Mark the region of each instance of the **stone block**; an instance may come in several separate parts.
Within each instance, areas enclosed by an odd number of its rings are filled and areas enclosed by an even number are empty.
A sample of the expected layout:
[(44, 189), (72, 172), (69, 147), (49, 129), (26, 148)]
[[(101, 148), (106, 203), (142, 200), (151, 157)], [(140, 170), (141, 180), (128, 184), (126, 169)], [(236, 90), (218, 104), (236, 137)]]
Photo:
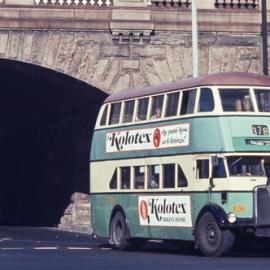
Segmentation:
[(61, 41), (58, 52), (57, 59), (55, 64), (55, 68), (57, 69), (65, 72), (67, 69), (71, 60), (71, 57), (74, 51), (75, 47), (74, 39), (74, 35), (72, 34), (65, 33), (65, 34), (61, 36)]
[(136, 70), (140, 68), (140, 63), (139, 59), (123, 59), (121, 62), (121, 66), (122, 70)]
[(27, 33), (24, 33), (23, 41), (21, 46), (20, 53), (20, 58), (23, 62), (24, 61), (30, 62), (32, 58), (32, 49), (35, 37), (35, 34), (30, 32), (25, 32)]
[(5, 56), (7, 52), (7, 49), (9, 36), (8, 32), (0, 32), (0, 56)]
[(46, 50), (44, 55), (43, 64), (48, 67), (52, 67), (54, 66), (56, 61), (59, 48), (61, 39), (61, 35), (60, 32), (56, 31), (58, 32), (50, 32), (49, 35)]
[(8, 57), (12, 59), (18, 59), (19, 54), (20, 46), (22, 43), (22, 33), (20, 32), (12, 32), (10, 35), (9, 39), (8, 48)]
[(32, 50), (32, 62), (36, 64), (42, 64), (45, 52), (47, 46), (48, 38), (48, 34), (43, 32), (36, 32), (35, 38), (35, 42), (33, 43)]
[(128, 90), (130, 89), (132, 85), (131, 76), (130, 72), (125, 72), (119, 76), (118, 77), (116, 80), (115, 84), (112, 87), (111, 91), (114, 93), (115, 93)]
[(259, 46), (260, 42), (259, 36), (258, 35), (236, 34), (229, 34), (229, 33), (225, 35), (223, 34), (219, 34), (218, 37), (217, 35), (216, 46)]
[(89, 202), (90, 200), (90, 195), (83, 193), (75, 192), (71, 197), (71, 201), (75, 203), (76, 202), (86, 201)]
[(160, 57), (164, 58), (166, 54), (166, 48), (165, 46), (149, 45), (137, 46), (139, 45), (133, 45), (132, 52), (132, 56), (137, 57)]
[(130, 47), (131, 46), (122, 44), (116, 45), (112, 45), (102, 44), (100, 47), (100, 57), (113, 57), (111, 56), (118, 57), (129, 57), (130, 55)]
[(174, 81), (174, 78), (170, 69), (167, 59), (154, 59), (153, 62), (155, 69), (156, 70), (158, 74), (161, 79), (162, 83)]

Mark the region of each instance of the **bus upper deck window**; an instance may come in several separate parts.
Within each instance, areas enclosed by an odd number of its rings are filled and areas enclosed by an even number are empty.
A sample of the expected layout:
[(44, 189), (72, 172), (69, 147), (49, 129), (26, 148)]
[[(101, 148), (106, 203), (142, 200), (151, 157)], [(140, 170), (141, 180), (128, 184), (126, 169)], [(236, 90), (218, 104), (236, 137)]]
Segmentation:
[(258, 107), (259, 111), (262, 112), (270, 112), (270, 89), (265, 90), (259, 89), (255, 89), (255, 94)]
[(123, 121), (124, 123), (131, 122), (133, 118), (134, 107), (135, 101), (136, 100), (131, 100), (129, 101), (125, 101), (124, 104), (124, 110)]
[(198, 110), (200, 112), (209, 112), (214, 110), (214, 99), (212, 91), (210, 88), (201, 88), (200, 93), (199, 107)]
[(163, 103), (164, 95), (160, 95), (158, 96), (154, 96), (152, 99), (152, 105), (150, 119), (153, 119), (160, 118), (162, 113)]
[(192, 89), (192, 90), (183, 91), (182, 102), (181, 107), (181, 111), (180, 113), (181, 115), (186, 114), (190, 114), (194, 112), (195, 103), (196, 95), (196, 89)]
[(252, 100), (249, 93), (249, 89), (219, 89), (221, 100), (223, 111), (228, 112), (240, 112), (238, 111), (247, 112), (253, 112), (254, 110), (252, 102)]
[(111, 109), (110, 113), (109, 122), (110, 125), (114, 124), (118, 124), (120, 119), (121, 106), (121, 102), (117, 102), (119, 103), (115, 103), (111, 104)]
[(103, 112), (100, 122), (100, 126), (102, 126), (106, 125), (107, 115), (108, 110), (108, 106), (107, 104)]
[(179, 101), (179, 92), (175, 92), (177, 93), (171, 93), (167, 95), (167, 102), (166, 106), (165, 117), (167, 117), (176, 116), (177, 114), (178, 107)]
[(138, 100), (138, 106), (136, 115), (135, 120), (138, 121), (142, 120), (146, 120), (147, 116), (148, 107), (149, 99), (150, 98), (143, 98)]

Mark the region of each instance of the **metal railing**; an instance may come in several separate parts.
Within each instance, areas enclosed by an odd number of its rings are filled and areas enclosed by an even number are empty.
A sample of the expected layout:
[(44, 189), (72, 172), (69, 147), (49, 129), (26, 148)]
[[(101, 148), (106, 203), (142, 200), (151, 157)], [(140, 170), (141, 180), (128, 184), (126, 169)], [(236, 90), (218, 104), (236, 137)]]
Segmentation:
[(69, 6), (80, 6), (78, 5), (87, 6), (111, 6), (113, 2), (113, 0), (34, 0), (35, 4), (38, 5), (50, 5)]
[(215, 6), (218, 8), (249, 8), (253, 9), (258, 8), (259, 4), (259, 0), (215, 0)]

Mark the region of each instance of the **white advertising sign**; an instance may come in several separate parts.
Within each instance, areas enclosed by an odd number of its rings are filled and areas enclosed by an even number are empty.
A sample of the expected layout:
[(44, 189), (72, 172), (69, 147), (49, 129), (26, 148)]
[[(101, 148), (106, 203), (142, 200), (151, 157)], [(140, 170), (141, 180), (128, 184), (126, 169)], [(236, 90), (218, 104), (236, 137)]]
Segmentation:
[(191, 206), (190, 196), (186, 195), (181, 196), (139, 196), (138, 201), (138, 205), (139, 217), (140, 225), (145, 226), (156, 226), (179, 227), (192, 227)]
[(189, 146), (190, 123), (182, 123), (180, 124), (170, 125), (151, 128), (143, 129), (125, 130), (113, 132), (106, 133), (106, 152), (108, 153), (124, 151), (148, 150), (153, 149), (159, 149), (173, 147)]

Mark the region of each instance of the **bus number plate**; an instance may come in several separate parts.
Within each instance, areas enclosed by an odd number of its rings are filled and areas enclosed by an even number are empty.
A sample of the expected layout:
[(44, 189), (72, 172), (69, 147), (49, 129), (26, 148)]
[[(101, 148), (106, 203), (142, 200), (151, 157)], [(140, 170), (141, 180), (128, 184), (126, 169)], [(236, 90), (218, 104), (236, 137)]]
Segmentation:
[(266, 125), (252, 125), (252, 131), (254, 135), (262, 135), (264, 136), (269, 135), (268, 128)]

